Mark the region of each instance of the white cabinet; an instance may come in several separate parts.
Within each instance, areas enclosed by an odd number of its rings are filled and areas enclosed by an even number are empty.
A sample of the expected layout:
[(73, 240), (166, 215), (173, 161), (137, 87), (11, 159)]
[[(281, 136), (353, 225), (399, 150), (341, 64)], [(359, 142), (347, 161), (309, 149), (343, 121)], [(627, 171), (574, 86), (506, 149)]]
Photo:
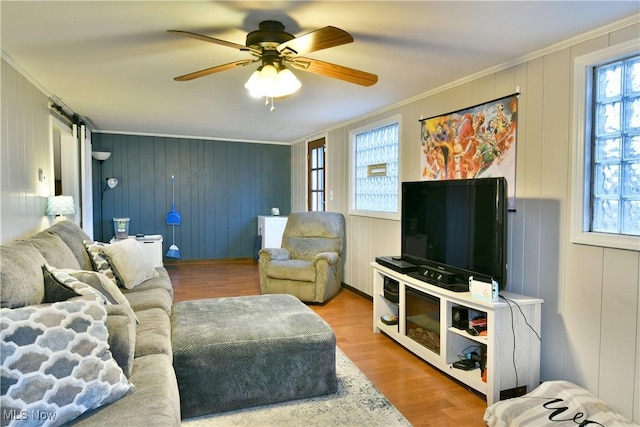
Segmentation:
[[(139, 243), (147, 257), (154, 267), (163, 267), (163, 235), (146, 235), (141, 237), (131, 236), (127, 237), (130, 239), (135, 239)], [(115, 237), (111, 239), (110, 243), (112, 243), (122, 239), (115, 239)]]
[[(539, 385), (541, 309), (542, 300), (506, 292), (500, 292), (500, 302), (486, 302), (472, 298), (469, 292), (454, 292), (398, 272), (373, 262), (373, 332), (383, 332), (436, 368), (485, 395), (489, 405), (501, 399), (501, 393), (507, 395), (517, 393), (516, 388), (526, 387), (527, 392)], [(454, 327), (452, 316), (453, 307), (467, 311), (469, 318), (486, 317), (486, 336), (472, 336), (467, 330)], [(487, 367), (484, 379), (480, 367), (467, 370), (454, 368), (452, 364), (474, 353), (482, 357), (477, 366)], [(384, 279), (397, 283), (397, 303), (384, 297)], [(394, 325), (385, 324), (381, 318), (386, 315), (397, 315), (398, 323)]]
[(282, 237), (287, 221), (287, 216), (258, 216), (258, 227), (257, 234), (262, 236), (261, 248), (281, 248)]

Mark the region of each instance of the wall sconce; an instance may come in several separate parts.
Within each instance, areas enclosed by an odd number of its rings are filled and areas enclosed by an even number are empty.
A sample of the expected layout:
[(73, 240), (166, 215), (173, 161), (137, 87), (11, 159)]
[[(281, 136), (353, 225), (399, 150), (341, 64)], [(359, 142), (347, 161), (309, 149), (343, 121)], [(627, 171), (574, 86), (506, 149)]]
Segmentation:
[(76, 211), (74, 201), (72, 196), (50, 196), (47, 200), (46, 215), (51, 216), (56, 216), (56, 221), (66, 219), (66, 215), (75, 215)]

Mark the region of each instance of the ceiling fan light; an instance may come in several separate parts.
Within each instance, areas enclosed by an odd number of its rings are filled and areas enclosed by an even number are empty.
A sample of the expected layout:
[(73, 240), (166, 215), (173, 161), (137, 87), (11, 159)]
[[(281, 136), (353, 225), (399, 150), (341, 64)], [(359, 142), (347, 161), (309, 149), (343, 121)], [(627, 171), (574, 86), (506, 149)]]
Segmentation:
[(258, 70), (254, 71), (248, 80), (245, 84), (244, 87), (249, 90), (251, 96), (260, 97), (264, 96), (259, 93), (260, 67)]
[(273, 64), (267, 64), (262, 67), (261, 75), (261, 79), (272, 81), (276, 79), (278, 74), (278, 70), (276, 68)]
[(282, 96), (289, 95), (295, 92), (301, 88), (301, 83), (289, 69), (285, 68), (278, 73), (278, 85), (280, 89), (283, 94)]
[(255, 71), (246, 83), (245, 86), (249, 91), (252, 96), (259, 97), (265, 97), (276, 98), (286, 96), (295, 92), (301, 87), (301, 83), (291, 71), (286, 68), (282, 67), (279, 73), (275, 66), (271, 64), (267, 64)]
[(245, 85), (245, 86), (249, 91), (251, 96), (257, 97), (272, 96), (270, 93), (272, 87), (276, 84), (278, 72), (276, 68), (271, 63), (258, 68), (251, 76)]

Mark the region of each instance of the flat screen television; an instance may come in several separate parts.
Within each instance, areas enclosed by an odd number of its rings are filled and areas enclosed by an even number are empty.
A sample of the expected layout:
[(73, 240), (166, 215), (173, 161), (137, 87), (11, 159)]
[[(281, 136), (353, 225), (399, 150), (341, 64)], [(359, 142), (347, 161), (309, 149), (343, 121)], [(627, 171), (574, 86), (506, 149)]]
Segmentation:
[(496, 280), (501, 290), (505, 288), (507, 276), (507, 186), (505, 178), (493, 178), (408, 182), (402, 182), (401, 242), (402, 260), (420, 266), (427, 266), (455, 274), (455, 283), (468, 283), (468, 278), (472, 275), (481, 279)]

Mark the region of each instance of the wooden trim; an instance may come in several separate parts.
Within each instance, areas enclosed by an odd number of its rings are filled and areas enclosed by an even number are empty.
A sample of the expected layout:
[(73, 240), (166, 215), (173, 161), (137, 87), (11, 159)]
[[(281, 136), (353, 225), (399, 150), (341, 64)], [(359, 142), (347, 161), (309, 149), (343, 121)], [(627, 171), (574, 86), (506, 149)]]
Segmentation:
[(349, 285), (343, 282), (341, 284), (342, 288), (343, 288), (367, 300), (371, 302), (373, 302), (373, 297), (360, 290)]
[[(307, 210), (312, 211), (312, 201), (316, 193), (323, 193), (322, 199), (324, 203), (320, 210), (324, 211), (326, 204), (326, 139), (323, 137), (318, 139), (308, 142), (307, 147)], [(322, 148), (322, 167), (313, 168), (311, 161), (312, 157), (311, 154), (313, 150), (319, 149)], [(320, 190), (312, 188), (312, 173), (315, 171), (322, 171), (322, 189)]]
[(218, 264), (241, 263), (246, 263), (257, 264), (256, 260), (252, 258), (226, 258), (224, 259), (194, 259), (196, 260), (188, 259), (164, 259), (164, 265), (181, 264), (181, 265), (186, 264), (190, 265), (195, 264), (213, 264), (220, 263)]

